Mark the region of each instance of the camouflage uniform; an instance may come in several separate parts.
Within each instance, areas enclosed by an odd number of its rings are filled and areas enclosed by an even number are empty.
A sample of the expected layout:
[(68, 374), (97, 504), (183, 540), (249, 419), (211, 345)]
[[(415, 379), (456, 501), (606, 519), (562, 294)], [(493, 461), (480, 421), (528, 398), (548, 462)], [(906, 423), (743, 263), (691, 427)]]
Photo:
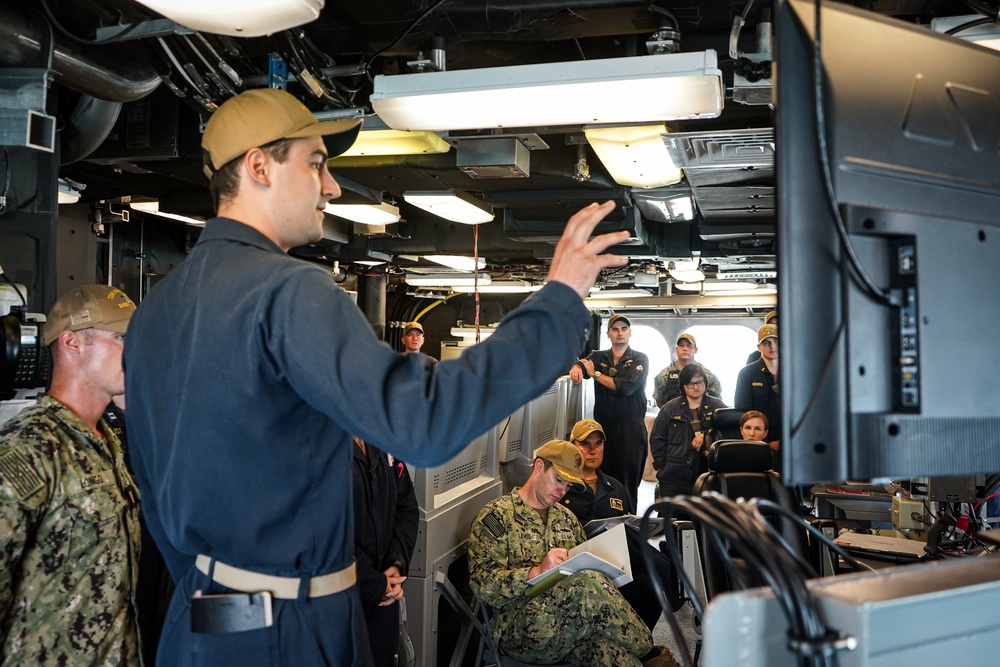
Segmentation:
[(494, 641), (510, 656), (523, 661), (546, 664), (564, 661), (586, 667), (616, 667), (641, 664), (639, 659), (652, 649), (652, 639), (649, 631), (611, 582), (602, 574), (586, 570), (568, 577), (549, 590), (533, 598), (525, 597), (529, 569), (541, 562), (549, 549), (559, 547), (569, 549), (585, 540), (583, 529), (573, 514), (557, 503), (548, 509), (548, 523), (543, 523), (538, 513), (524, 502), (516, 489), (510, 494), (494, 500), (481, 510), (472, 527), (469, 549), (470, 583), (478, 598), (495, 609), (493, 628)]
[(0, 665), (141, 665), (134, 599), (139, 551), (138, 492), (124, 464), (121, 444), (104, 422), (99, 421), (106, 443), (57, 399), (43, 395), (37, 405), (22, 411), (0, 429)]
[[(679, 376), (682, 369), (675, 360), (667, 367), (661, 370), (654, 379), (653, 399), (660, 405), (683, 394), (679, 382)], [(716, 375), (702, 365), (705, 374), (706, 386), (706, 393), (717, 398), (721, 398), (721, 384)]]

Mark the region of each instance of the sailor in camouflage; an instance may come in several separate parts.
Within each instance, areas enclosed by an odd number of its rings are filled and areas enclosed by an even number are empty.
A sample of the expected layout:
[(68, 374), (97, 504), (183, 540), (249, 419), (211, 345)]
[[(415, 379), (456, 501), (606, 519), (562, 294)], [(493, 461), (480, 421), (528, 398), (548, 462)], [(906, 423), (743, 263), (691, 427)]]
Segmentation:
[(139, 549), (138, 492), (125, 466), (121, 443), (100, 417), (111, 396), (125, 391), (121, 357), (125, 329), (135, 305), (120, 290), (91, 284), (61, 296), (49, 315), (44, 337), (55, 361), (51, 391), (0, 428), (0, 664), (77, 666), (90, 665), (141, 665), (134, 597)]
[(565, 441), (551, 441), (537, 451), (531, 475), (525, 485), (486, 505), (473, 523), (469, 548), (470, 582), (476, 596), (495, 610), (492, 628), (494, 641), (505, 654), (526, 662), (549, 664), (563, 661), (586, 667), (617, 667), (642, 664), (675, 665), (668, 652), (653, 648), (651, 633), (605, 575), (590, 571), (575, 573), (536, 597), (527, 597), (528, 580), (568, 559), (567, 550), (586, 540), (582, 527), (573, 514), (557, 503), (572, 483), (581, 484), (582, 455), (574, 445)]

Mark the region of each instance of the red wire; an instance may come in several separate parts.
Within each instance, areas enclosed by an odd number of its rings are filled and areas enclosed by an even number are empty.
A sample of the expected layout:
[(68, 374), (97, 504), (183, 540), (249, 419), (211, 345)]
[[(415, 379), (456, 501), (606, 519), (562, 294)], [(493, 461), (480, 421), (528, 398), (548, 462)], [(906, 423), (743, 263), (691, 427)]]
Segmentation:
[(474, 225), (474, 286), (475, 308), (475, 342), (477, 345), (480, 341), (480, 295), (478, 287), (478, 225)]

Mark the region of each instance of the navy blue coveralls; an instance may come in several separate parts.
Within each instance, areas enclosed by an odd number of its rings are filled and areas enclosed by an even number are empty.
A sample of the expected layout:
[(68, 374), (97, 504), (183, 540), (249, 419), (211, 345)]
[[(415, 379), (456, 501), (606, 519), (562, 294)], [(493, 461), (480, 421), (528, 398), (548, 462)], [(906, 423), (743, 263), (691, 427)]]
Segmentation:
[[(434, 467), (454, 457), (469, 441), (548, 388), (574, 361), (573, 352), (584, 346), (590, 318), (578, 295), (566, 285), (551, 282), (508, 315), (490, 338), (428, 374), (420, 356), (399, 354), (377, 340), (359, 310), (323, 267), (291, 258), (261, 233), (232, 219), (210, 219), (190, 255), (148, 293), (130, 322), (125, 357), (131, 451), (147, 523), (177, 584), (161, 639), (157, 664), (338, 666), (371, 664), (357, 587), (322, 597), (308, 597), (309, 578), (349, 568), (354, 556), (351, 468), (352, 434), (372, 442), (392, 443), (396, 454), (413, 465)], [(272, 627), (233, 633), (193, 633), (190, 628), (190, 600), (195, 591), (230, 592), (193, 566), (199, 553), (243, 570), (300, 579), (298, 600), (274, 599)]]
[[(690, 495), (693, 491), (694, 482), (705, 469), (705, 453), (707, 449), (704, 444), (700, 453), (690, 445), (695, 435), (692, 425), (691, 411), (686, 395), (668, 401), (657, 415), (650, 434), (650, 446), (659, 483), (659, 496), (664, 497), (681, 494)], [(722, 400), (704, 394), (698, 413), (702, 432), (708, 434), (712, 426), (713, 413), (716, 409), (727, 407)]]
[(594, 418), (603, 428), (606, 438), (603, 468), (607, 474), (621, 481), (629, 495), (633, 506), (637, 505), (639, 488), (646, 458), (648, 438), (644, 420), (647, 406), (646, 385), (649, 369), (648, 355), (628, 347), (617, 364), (613, 364), (612, 349), (595, 351), (588, 355), (596, 370), (613, 378), (616, 390), (612, 390), (595, 381), (594, 386), (595, 395)]

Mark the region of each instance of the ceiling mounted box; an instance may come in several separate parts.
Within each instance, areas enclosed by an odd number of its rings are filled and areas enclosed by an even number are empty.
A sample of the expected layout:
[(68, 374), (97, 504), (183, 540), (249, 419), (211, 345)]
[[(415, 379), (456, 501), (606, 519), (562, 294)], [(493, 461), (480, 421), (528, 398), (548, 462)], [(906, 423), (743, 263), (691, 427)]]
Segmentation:
[(530, 175), (530, 152), (516, 137), (497, 137), (492, 138), (463, 139), (457, 143), (457, 166), (470, 177), (476, 179), (492, 179), (525, 178)]
[[(507, 207), (504, 216), (504, 233), (513, 240), (528, 242), (543, 242), (554, 243), (558, 242), (566, 226), (568, 215), (559, 215), (553, 219), (542, 218), (542, 214), (553, 212), (529, 207)], [(600, 222), (592, 233), (593, 236), (625, 230), (629, 232), (631, 237), (617, 246), (634, 246), (645, 245), (647, 236), (637, 209), (631, 206), (620, 206), (610, 213)]]

